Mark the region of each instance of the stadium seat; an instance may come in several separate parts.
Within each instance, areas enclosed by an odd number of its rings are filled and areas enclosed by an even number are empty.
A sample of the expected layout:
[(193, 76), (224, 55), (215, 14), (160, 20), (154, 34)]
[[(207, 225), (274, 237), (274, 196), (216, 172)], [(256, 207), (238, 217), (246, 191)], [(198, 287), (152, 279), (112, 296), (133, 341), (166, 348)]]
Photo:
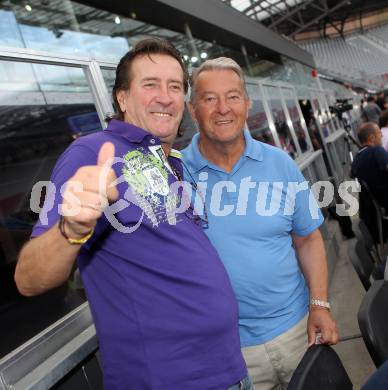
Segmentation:
[(349, 256), (353, 266), (362, 284), (367, 291), (371, 285), (370, 278), (372, 273), (374, 269), (374, 263), (373, 259), (367, 250), (363, 242), (357, 240), (355, 247), (349, 247)]
[(380, 261), (382, 261), (384, 257), (384, 243), (387, 238), (387, 228), (386, 223), (387, 223), (384, 209), (380, 206), (371, 192), (366, 182), (362, 180), (359, 180), (361, 186), (360, 199), (359, 198), (360, 204), (360, 217), (365, 223), (374, 240), (376, 248), (378, 248), (377, 253)]
[(388, 36), (388, 26), (369, 30), (367, 34), (363, 33), (361, 34), (357, 33), (348, 35), (345, 39), (341, 37), (336, 37), (329, 39), (322, 39), (298, 43), (302, 48), (313, 55), (317, 63), (318, 67), (332, 74), (355, 80), (359, 83), (363, 83), (366, 77), (375, 84), (385, 83), (385, 76), (388, 63), (387, 46)]
[(384, 280), (378, 280), (373, 282), (366, 294), (360, 306), (358, 314), (358, 323), (365, 343), (371, 357), (376, 366), (379, 367), (382, 363), (388, 359), (388, 282)]
[(341, 361), (335, 351), (329, 345), (314, 345), (309, 347), (295, 371), (288, 386), (288, 390), (350, 390), (354, 388), (345, 369)]
[(377, 249), (375, 245), (375, 243), (371, 234), (368, 228), (363, 220), (359, 220), (359, 224), (358, 226), (364, 242), (364, 244), (366, 248), (369, 253), (374, 254), (374, 258), (377, 260), (376, 255), (377, 257)]

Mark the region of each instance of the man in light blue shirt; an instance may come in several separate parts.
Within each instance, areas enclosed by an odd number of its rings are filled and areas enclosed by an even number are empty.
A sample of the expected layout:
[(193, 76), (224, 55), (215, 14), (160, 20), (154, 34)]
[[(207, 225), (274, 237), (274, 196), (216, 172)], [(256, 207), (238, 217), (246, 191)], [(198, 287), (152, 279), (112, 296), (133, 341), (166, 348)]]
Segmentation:
[(266, 144), (253, 140), (248, 130), (244, 129), (250, 103), (246, 92), (243, 74), (237, 63), (227, 57), (206, 61), (194, 72), (190, 107), (190, 111), (200, 130), (183, 153), (186, 167), (186, 180), (195, 182), (195, 200), (197, 212), (208, 215), (209, 225), (205, 232), (217, 250), (226, 268), (239, 303), (239, 326), (241, 343), (250, 374), (258, 389), (286, 389), (293, 372), (308, 346), (315, 342), (317, 333), (321, 334), (321, 343), (334, 344), (339, 340), (336, 325), (330, 314), (327, 293), (327, 266), (323, 241), (318, 228), (324, 220), (303, 176), (294, 162), (281, 150)]

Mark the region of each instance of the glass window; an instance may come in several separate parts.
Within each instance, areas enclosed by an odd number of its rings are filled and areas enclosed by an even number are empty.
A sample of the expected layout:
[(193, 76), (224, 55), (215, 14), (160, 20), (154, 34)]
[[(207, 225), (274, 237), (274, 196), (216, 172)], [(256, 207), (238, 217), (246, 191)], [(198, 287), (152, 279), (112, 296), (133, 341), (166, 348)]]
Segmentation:
[(264, 88), (267, 100), (274, 123), (279, 139), (282, 149), (286, 152), (294, 159), (298, 157), (298, 153), (289, 127), (287, 123), (286, 118), (283, 107), (279, 88), (272, 86), (265, 86)]
[(0, 45), (33, 49), (58, 53), (75, 54), (107, 61), (116, 61), (130, 48), (124, 32), (136, 29), (141, 23), (131, 19), (120, 21), (117, 25), (115, 15), (67, 0), (59, 2), (46, 1), (16, 2), (1, 2), (0, 7)]
[(247, 90), (252, 105), (249, 111), (248, 115), (247, 124), (253, 138), (262, 142), (269, 143), (267, 144), (275, 145), (274, 137), (270, 129), (267, 116), (264, 109), (262, 97), (259, 86), (255, 84), (246, 84)]
[(326, 112), (322, 106), (322, 102), (318, 96), (318, 92), (312, 92), (312, 97), (311, 101), (315, 119), (318, 121), (322, 133), (322, 137), (325, 138), (329, 136), (331, 132), (330, 129), (330, 125), (328, 119), (326, 115)]
[(321, 109), (322, 122), (322, 126), (326, 128), (329, 135), (335, 131), (334, 123), (332, 123), (332, 115), (330, 112), (327, 100), (325, 94), (321, 92), (319, 92), (318, 98)]
[[(319, 131), (319, 128), (315, 111), (313, 108), (313, 101), (306, 99), (304, 99), (299, 101), (300, 106), (307, 128), (311, 141), (314, 150), (322, 149), (323, 145), (322, 138)], [(318, 104), (316, 99), (314, 104)]]
[[(112, 104), (113, 110), (114, 108), (114, 104), (113, 100), (112, 91), (114, 86), (116, 74), (116, 70), (115, 69), (111, 69), (99, 68), (101, 69), (101, 73), (103, 77), (107, 90), (109, 96)], [(104, 113), (109, 116), (114, 113), (113, 112), (111, 113)]]
[(137, 15), (133, 11), (130, 17), (125, 17), (70, 0), (54, 1), (34, 0), (29, 2), (15, 1), (0, 2), (0, 46), (16, 47), (85, 57), (105, 62), (117, 63), (124, 54), (139, 41), (150, 36), (157, 36), (169, 40), (181, 53), (188, 67), (197, 66), (207, 58), (212, 58), (222, 56), (232, 57), (246, 69), (247, 62), (242, 53), (219, 45), (215, 41), (208, 42), (177, 32), (145, 23), (137, 19)]
[(304, 127), (302, 123), (302, 119), (299, 112), (298, 101), (296, 100), (296, 96), (292, 89), (282, 88), (283, 95), (290, 118), (302, 153), (304, 153), (311, 150), (311, 146), (308, 134)]
[(282, 81), (291, 84), (296, 88), (304, 92), (308, 88), (317, 88), (317, 83), (316, 78), (313, 77), (311, 71), (313, 70), (309, 67), (284, 56), (280, 56), (280, 62), (276, 63), (266, 60), (259, 60), (256, 57), (256, 62), (252, 58), (254, 65), (252, 68), (253, 73), (252, 76), (257, 76), (275, 81)]
[(17, 291), (13, 278), (18, 253), (23, 245), (29, 238), (32, 228), (38, 217), (30, 208), (31, 189), (36, 182), (50, 180), (51, 172), (58, 157), (75, 138), (102, 129), (83, 70), (76, 68), (3, 61), (0, 61), (0, 217), (0, 332), (3, 336), (0, 345), (0, 358), (60, 318), (84, 301), (83, 293), (78, 291), (73, 281), (44, 295), (31, 298), (22, 297)]
[(350, 170), (351, 161), (350, 160), (350, 156), (351, 148), (350, 141), (347, 142), (343, 136), (339, 137), (334, 143), (334, 144), (336, 148), (338, 157), (340, 162), (342, 166), (344, 177), (349, 176)]
[(111, 69), (101, 68), (102, 75), (104, 79), (108, 92), (111, 95), (115, 80), (116, 72), (116, 70), (115, 69)]
[(329, 92), (328, 91), (325, 95), (329, 106), (329, 113), (330, 119), (332, 126), (333, 130), (336, 131), (341, 129), (341, 127), (339, 119), (335, 113), (330, 110), (331, 105), (332, 106), (335, 106), (336, 102), (336, 101), (333, 95)]

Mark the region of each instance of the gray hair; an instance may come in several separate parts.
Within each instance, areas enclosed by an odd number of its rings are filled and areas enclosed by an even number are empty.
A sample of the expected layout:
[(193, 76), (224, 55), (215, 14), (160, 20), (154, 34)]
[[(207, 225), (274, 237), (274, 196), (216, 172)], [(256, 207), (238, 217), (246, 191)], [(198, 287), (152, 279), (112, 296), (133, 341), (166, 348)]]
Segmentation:
[(246, 89), (245, 80), (244, 74), (239, 64), (232, 59), (227, 57), (217, 57), (219, 58), (211, 59), (207, 60), (203, 63), (196, 69), (194, 69), (191, 78), (191, 88), (190, 99), (191, 103), (195, 103), (196, 93), (196, 84), (199, 74), (205, 71), (226, 70), (231, 70), (235, 72), (241, 80), (246, 97), (248, 98), (248, 94)]

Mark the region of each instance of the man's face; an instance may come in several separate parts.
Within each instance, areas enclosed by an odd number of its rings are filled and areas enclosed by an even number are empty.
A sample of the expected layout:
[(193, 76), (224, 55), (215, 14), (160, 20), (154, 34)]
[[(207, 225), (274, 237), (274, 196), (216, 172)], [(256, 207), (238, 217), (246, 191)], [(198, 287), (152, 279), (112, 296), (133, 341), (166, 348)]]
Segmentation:
[(243, 131), (250, 103), (245, 93), (242, 82), (237, 73), (232, 70), (226, 69), (224, 70), (218, 70), (204, 71), (199, 74), (196, 82), (195, 101), (190, 106), (190, 111), (193, 117), (198, 123), (201, 135), (201, 137), (213, 143), (234, 143), (243, 137)]
[(125, 122), (130, 123), (145, 130), (158, 137), (165, 143), (172, 144), (175, 138), (180, 123), (182, 118), (184, 107), (184, 97), (183, 72), (177, 60), (171, 56), (160, 54), (152, 54), (151, 57), (145, 55), (135, 58), (132, 64), (131, 73), (132, 76), (129, 90), (118, 92), (117, 97), (121, 110), (124, 111), (124, 118)]

